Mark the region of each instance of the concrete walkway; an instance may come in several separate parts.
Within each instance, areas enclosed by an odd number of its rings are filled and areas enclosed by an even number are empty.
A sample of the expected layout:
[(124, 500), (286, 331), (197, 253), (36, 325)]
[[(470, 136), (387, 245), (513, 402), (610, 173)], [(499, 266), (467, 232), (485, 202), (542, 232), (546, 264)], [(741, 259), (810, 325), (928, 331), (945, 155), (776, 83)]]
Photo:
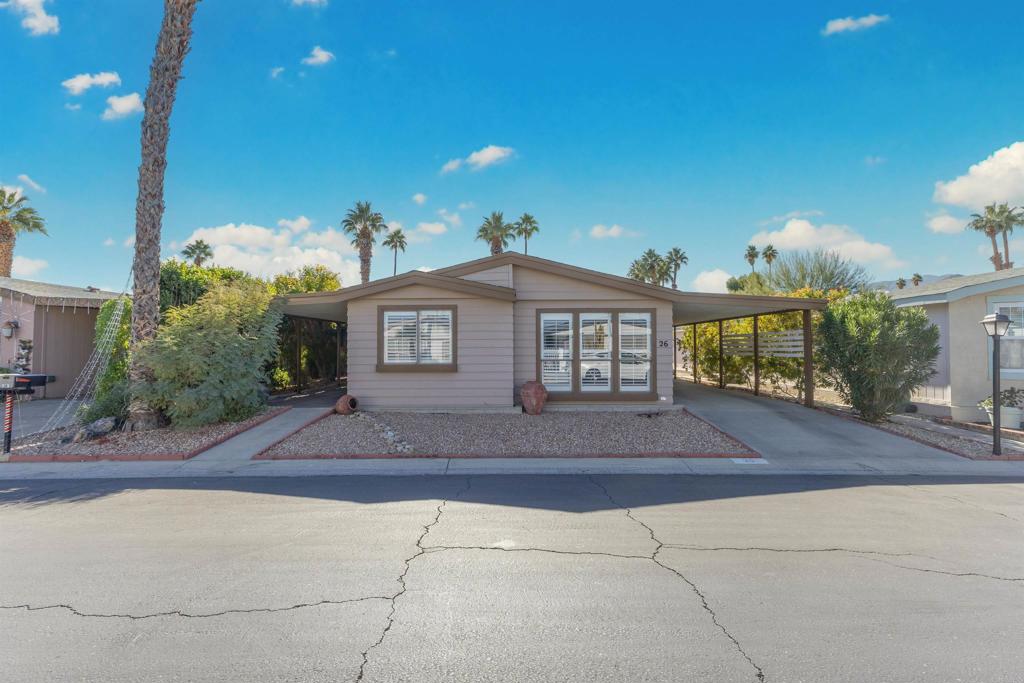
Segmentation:
[(293, 409), (190, 460), (178, 462), (0, 463), (0, 479), (67, 479), (249, 476), (268, 477), (309, 477), (352, 475), (585, 474), (710, 474), (769, 475), (822, 474), (880, 476), (923, 476), (1024, 477), (1024, 461), (1010, 462), (971, 461), (850, 420), (790, 403), (731, 391), (679, 383), (675, 399), (695, 414), (742, 440), (763, 455), (764, 459), (726, 458), (541, 458), (304, 460), (251, 460), (252, 456), (291, 431), (329, 410), (337, 396), (331, 392), (274, 400), (275, 405), (291, 405)]

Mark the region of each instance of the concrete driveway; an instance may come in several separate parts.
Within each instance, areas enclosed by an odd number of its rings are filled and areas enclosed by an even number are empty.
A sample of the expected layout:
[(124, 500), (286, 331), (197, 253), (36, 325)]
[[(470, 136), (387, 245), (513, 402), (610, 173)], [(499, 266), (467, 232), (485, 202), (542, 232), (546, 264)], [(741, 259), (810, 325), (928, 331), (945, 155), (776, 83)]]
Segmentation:
[(696, 415), (709, 421), (759, 452), (770, 461), (778, 465), (803, 471), (832, 470), (839, 466), (857, 465), (868, 471), (889, 471), (895, 466), (908, 471), (920, 470), (941, 472), (945, 469), (963, 467), (964, 459), (941, 450), (844, 418), (787, 401), (755, 396), (738, 390), (726, 390), (685, 382), (676, 382), (674, 399)]
[(636, 476), (177, 478), (173, 479), (0, 482), (0, 657), (5, 681), (493, 681), (705, 681), (710, 682), (1019, 681), (1024, 665), (1024, 486), (1017, 480), (855, 477)]

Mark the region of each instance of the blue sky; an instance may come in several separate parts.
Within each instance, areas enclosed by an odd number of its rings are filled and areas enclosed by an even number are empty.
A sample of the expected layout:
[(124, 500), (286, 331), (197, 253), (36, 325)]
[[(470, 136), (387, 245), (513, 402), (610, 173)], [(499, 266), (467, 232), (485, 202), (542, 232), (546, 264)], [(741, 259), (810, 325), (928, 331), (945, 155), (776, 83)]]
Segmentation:
[[(339, 269), (346, 284), (358, 282), (355, 255), (335, 230), (347, 207), (364, 198), (413, 237), (399, 269), (439, 267), (488, 253), (472, 236), (486, 212), (534, 213), (542, 227), (529, 252), (622, 275), (640, 251), (680, 246), (691, 259), (680, 280), (685, 288), (720, 289), (726, 273), (742, 274), (745, 245), (770, 241), (783, 250), (824, 245), (860, 261), (879, 279), (914, 273), (977, 272), (989, 269), (983, 237), (960, 231), (965, 215), (993, 200), (1024, 204), (1024, 55), (1019, 37), (1024, 2), (928, 1), (763, 3), (589, 2), (377, 2), (353, 0), (202, 0), (173, 118), (166, 185), (165, 256), (200, 236), (215, 245), (216, 261), (267, 275), (315, 261)], [(17, 273), (34, 279), (120, 289), (130, 267), (141, 106), (163, 3), (107, 0), (0, 0), (0, 67), (4, 75), (0, 184), (22, 188), (47, 220), (51, 235), (19, 240)], [(375, 258), (373, 277), (390, 275), (391, 255)]]

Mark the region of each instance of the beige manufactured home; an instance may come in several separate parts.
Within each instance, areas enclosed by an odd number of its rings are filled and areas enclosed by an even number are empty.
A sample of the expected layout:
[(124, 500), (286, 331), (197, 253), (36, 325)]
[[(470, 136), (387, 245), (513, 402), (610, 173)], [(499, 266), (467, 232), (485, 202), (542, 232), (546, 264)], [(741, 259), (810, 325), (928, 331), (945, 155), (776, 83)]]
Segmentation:
[(417, 271), (331, 292), (287, 296), (285, 314), (347, 323), (348, 390), (367, 409), (437, 409), (508, 408), (519, 403), (519, 388), (530, 379), (544, 383), (551, 401), (578, 404), (664, 405), (673, 403), (673, 351), (676, 326), (783, 311), (820, 309), (823, 304), (818, 300), (682, 292), (523, 254), (508, 252), (426, 273)]

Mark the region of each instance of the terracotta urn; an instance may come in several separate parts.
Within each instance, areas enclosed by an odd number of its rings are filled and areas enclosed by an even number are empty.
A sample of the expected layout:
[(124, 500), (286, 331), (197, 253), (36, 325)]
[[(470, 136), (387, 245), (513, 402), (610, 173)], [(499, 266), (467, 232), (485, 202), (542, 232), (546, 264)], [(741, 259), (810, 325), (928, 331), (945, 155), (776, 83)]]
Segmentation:
[(349, 415), (355, 412), (358, 406), (358, 400), (351, 395), (346, 394), (339, 398), (335, 405), (335, 412), (342, 415)]
[(535, 381), (528, 381), (521, 387), (521, 399), (524, 412), (530, 415), (539, 415), (542, 411), (548, 396), (548, 392), (542, 383)]

